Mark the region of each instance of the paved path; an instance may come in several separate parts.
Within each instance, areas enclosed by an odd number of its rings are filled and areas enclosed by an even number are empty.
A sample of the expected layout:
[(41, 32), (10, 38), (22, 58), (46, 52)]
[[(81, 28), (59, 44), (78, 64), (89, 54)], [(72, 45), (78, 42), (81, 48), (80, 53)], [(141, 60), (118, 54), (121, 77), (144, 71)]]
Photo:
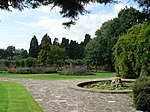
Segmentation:
[(116, 94), (98, 93), (83, 91), (79, 91), (70, 88), (70, 85), (76, 83), (80, 81), (85, 81), (83, 80), (58, 80), (60, 81), (52, 80), (42, 80), (22, 79), (16, 79), (0, 78), (0, 80), (6, 80), (20, 83), (24, 85), (30, 92), (41, 107), (42, 108), (44, 112), (136, 112), (136, 110), (132, 107), (132, 103), (129, 100), (126, 95), (122, 94)]

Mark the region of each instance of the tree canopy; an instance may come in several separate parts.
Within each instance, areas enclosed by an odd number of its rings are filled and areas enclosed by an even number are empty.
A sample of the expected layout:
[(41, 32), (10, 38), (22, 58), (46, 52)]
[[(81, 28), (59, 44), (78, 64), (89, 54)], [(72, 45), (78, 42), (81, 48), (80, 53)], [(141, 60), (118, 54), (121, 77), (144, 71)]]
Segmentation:
[(117, 42), (117, 43), (114, 47), (114, 52), (115, 66), (116, 72), (117, 72), (119, 76), (126, 78), (136, 78), (140, 76), (141, 75), (148, 75), (149, 77), (150, 71), (150, 23), (148, 22), (143, 23), (145, 24), (139, 24), (134, 26), (130, 29), (128, 30), (127, 34), (122, 35)]

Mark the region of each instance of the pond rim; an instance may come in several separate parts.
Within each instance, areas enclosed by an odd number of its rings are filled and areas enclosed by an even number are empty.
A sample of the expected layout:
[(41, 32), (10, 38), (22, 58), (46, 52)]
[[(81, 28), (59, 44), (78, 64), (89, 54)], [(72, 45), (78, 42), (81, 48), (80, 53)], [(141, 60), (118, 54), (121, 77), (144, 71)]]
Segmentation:
[[(93, 79), (86, 81), (82, 81), (78, 83), (71, 85), (70, 87), (76, 90), (83, 91), (91, 92), (104, 93), (119, 94), (126, 94), (130, 92), (132, 92), (132, 90), (96, 90), (85, 88), (82, 87), (82, 85), (90, 84), (95, 82), (106, 81), (111, 81), (116, 78), (118, 77), (113, 77), (115, 78), (111, 78), (97, 79)], [(125, 79), (121, 78), (122, 81), (127, 82), (134, 82), (137, 80), (135, 79)]]

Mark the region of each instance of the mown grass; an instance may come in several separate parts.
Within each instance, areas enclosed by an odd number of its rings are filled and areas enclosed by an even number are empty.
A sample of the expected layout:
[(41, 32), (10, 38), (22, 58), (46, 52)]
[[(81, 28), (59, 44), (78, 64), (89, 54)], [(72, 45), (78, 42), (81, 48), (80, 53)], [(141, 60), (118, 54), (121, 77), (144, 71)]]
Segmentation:
[(0, 81), (0, 112), (43, 112), (42, 110), (35, 101), (28, 91), (21, 85), (17, 83), (4, 81)]
[(95, 73), (95, 75), (80, 76), (66, 75), (60, 75), (56, 73), (54, 74), (0, 74), (0, 77), (11, 78), (22, 78), (33, 79), (48, 80), (66, 80), (81, 79), (88, 79), (103, 78), (108, 78), (115, 77), (115, 74), (117, 73)]

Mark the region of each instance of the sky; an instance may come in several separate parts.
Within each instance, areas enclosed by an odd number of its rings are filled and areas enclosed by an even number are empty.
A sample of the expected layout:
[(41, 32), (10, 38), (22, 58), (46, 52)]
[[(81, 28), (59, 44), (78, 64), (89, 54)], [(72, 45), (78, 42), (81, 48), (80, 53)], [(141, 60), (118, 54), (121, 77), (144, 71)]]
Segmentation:
[(129, 2), (125, 0), (125, 1), (122, 0), (123, 2), (114, 5), (114, 4), (103, 5), (97, 4), (91, 4), (86, 6), (86, 9), (90, 11), (91, 12), (90, 14), (82, 15), (79, 16), (79, 20), (76, 21), (76, 25), (72, 26), (68, 29), (65, 29), (63, 25), (62, 24), (63, 22), (67, 22), (69, 20), (66, 18), (62, 18), (59, 12), (60, 8), (56, 7), (52, 10), (50, 10), (52, 6), (43, 6), (39, 8), (35, 9), (24, 9), (23, 11), (19, 11), (15, 9), (12, 9), (12, 12), (1, 10), (0, 11), (0, 48), (4, 49), (12, 45), (16, 47), (16, 49), (20, 49), (23, 48), (27, 50), (29, 49), (31, 40), (34, 35), (37, 37), (39, 44), (40, 44), (42, 37), (47, 33), (51, 38), (53, 42), (54, 38), (58, 38), (60, 43), (62, 39), (62, 37), (68, 38), (70, 40), (75, 40), (80, 43), (80, 42), (84, 40), (85, 33), (86, 34), (90, 34), (93, 39), (94, 37), (95, 31), (101, 27), (102, 23), (114, 18), (117, 17), (118, 12), (126, 6), (131, 6), (137, 8), (138, 8), (137, 4), (132, 2), (126, 3)]

